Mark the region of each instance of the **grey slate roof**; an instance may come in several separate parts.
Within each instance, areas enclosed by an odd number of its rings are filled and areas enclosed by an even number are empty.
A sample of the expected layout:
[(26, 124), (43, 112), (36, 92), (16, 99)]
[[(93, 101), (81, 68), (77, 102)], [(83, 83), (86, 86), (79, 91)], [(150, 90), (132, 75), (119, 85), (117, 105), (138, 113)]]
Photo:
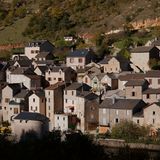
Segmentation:
[(49, 54), (51, 53), (49, 52), (41, 52), (35, 56), (37, 57), (35, 58), (44, 58)]
[(32, 65), (32, 61), (30, 60), (19, 60), (15, 61), (19, 63), (18, 64), (22, 67), (28, 67)]
[(146, 89), (143, 93), (144, 94), (160, 94), (160, 88), (155, 89), (151, 88)]
[(54, 66), (50, 68), (52, 72), (59, 72), (60, 69), (65, 72), (69, 69), (72, 69), (70, 67), (66, 67), (58, 66)]
[(129, 52), (133, 53), (139, 53), (148, 52), (154, 47), (152, 46), (139, 46), (141, 47), (134, 48)]
[(148, 83), (148, 81), (147, 80), (143, 80), (140, 79), (136, 80), (130, 80), (124, 85), (127, 86), (142, 86), (146, 83)]
[[(69, 90), (82, 90), (83, 89), (83, 91), (90, 91), (91, 87), (88, 85), (84, 83), (81, 83), (75, 82), (73, 83), (64, 89)], [(82, 88), (82, 87), (83, 87), (84, 88)]]
[(36, 67), (40, 69), (39, 70), (43, 73), (45, 73), (45, 72), (48, 68), (48, 66), (38, 66)]
[(46, 122), (44, 121), (49, 121), (49, 119), (45, 116), (39, 113), (31, 112), (23, 112), (19, 113), (15, 118), (14, 116), (14, 119), (19, 120), (26, 120), (39, 121)]
[(160, 70), (153, 70), (146, 72), (146, 78), (149, 77), (160, 77)]
[(132, 74), (120, 75), (118, 79), (122, 81), (134, 80), (143, 79), (145, 78), (145, 74), (143, 73), (134, 73)]
[(22, 90), (13, 97), (16, 98), (25, 98), (27, 95), (29, 91), (26, 89), (20, 89)]
[(18, 83), (14, 84), (8, 84), (8, 85), (13, 91), (13, 95), (17, 94), (21, 89), (21, 85)]
[(76, 50), (72, 52), (71, 51), (67, 57), (86, 57), (88, 53), (89, 55), (90, 51), (87, 49), (83, 49), (79, 50)]
[(133, 109), (138, 105), (141, 103), (143, 108), (146, 104), (141, 100), (137, 99), (117, 99), (116, 98), (115, 103), (111, 104), (107, 102), (109, 101), (104, 101), (104, 104), (102, 101), (102, 106), (100, 107), (105, 106), (105, 108), (116, 109), (128, 109), (132, 110)]

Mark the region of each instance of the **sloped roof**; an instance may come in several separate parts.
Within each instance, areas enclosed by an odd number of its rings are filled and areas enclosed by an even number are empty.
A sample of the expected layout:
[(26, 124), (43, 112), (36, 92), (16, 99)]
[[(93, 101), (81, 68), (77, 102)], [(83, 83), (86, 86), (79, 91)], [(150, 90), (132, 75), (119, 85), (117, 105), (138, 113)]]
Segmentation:
[(143, 90), (143, 94), (160, 94), (160, 88), (155, 89), (153, 88), (150, 88), (146, 89), (144, 92)]
[(152, 70), (147, 72), (146, 73), (146, 77), (160, 77), (160, 70)]
[(49, 86), (50, 87), (45, 88), (45, 90), (53, 90), (61, 86), (65, 85), (65, 83), (63, 82), (58, 82), (54, 84)]
[(35, 58), (44, 58), (49, 54), (51, 53), (49, 52), (39, 52), (41, 53), (37, 54)]
[(59, 70), (61, 70), (65, 72), (66, 71), (69, 69), (72, 69), (70, 67), (66, 67), (58, 66), (54, 66), (49, 69), (53, 72), (59, 72)]
[(30, 60), (17, 60), (16, 62), (22, 67), (30, 67), (32, 65), (32, 61)]
[(26, 89), (20, 89), (22, 90), (13, 97), (15, 98), (25, 98), (29, 91)]
[(136, 79), (136, 80), (140, 79), (144, 79), (145, 78), (145, 74), (143, 73), (131, 73), (133, 74), (120, 75), (119, 78), (121, 81), (125, 81), (132, 80)]
[(155, 47), (153, 46), (140, 46), (135, 48), (134, 48), (129, 52), (134, 53), (141, 53), (148, 52)]
[(137, 80), (130, 80), (124, 85), (127, 86), (142, 86), (146, 83), (148, 83), (148, 81), (146, 80), (139, 79)]
[[(84, 83), (81, 83), (75, 82), (73, 83), (64, 89), (69, 90), (79, 90), (83, 89), (83, 91), (88, 91), (92, 88), (90, 86)], [(82, 87), (83, 87), (83, 88), (82, 89)]]
[(19, 113), (16, 117), (13, 118), (15, 119), (19, 120), (17, 119), (22, 120), (28, 120), (39, 121), (46, 122), (44, 121), (49, 121), (49, 119), (45, 116), (39, 113), (31, 112), (23, 112)]
[(106, 104), (106, 107), (104, 108), (119, 109), (131, 109), (131, 110), (135, 108), (137, 105), (141, 104), (143, 108), (146, 104), (141, 100), (137, 99), (117, 99), (114, 101), (116, 102), (111, 105)]
[(71, 51), (67, 57), (86, 57), (88, 53), (89, 55), (90, 51), (87, 49), (83, 49), (79, 50), (74, 50), (72, 53)]

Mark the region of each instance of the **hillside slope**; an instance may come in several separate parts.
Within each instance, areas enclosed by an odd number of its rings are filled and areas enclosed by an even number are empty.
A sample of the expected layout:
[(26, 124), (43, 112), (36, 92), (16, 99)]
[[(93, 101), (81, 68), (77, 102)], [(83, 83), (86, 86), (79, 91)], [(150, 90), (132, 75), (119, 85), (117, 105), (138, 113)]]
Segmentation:
[[(3, 36), (3, 41), (0, 41), (0, 43), (4, 43), (8, 41), (8, 39), (12, 42), (16, 42), (27, 41), (28, 39), (45, 38), (52, 40), (56, 39), (66, 34), (88, 32), (94, 33), (99, 32), (106, 32), (112, 29), (116, 29), (122, 27), (126, 24), (140, 20), (151, 19), (155, 19), (156, 17), (160, 17), (160, 0), (93, 0), (44, 0), (29, 0), (26, 8), (35, 8), (31, 6), (38, 6), (35, 11), (30, 12), (31, 19), (27, 19), (29, 22), (22, 30), (17, 28), (19, 28), (18, 24), (14, 26), (17, 33), (20, 37), (16, 39), (12, 37), (13, 36), (8, 30), (8, 33), (6, 28), (14, 25), (14, 23), (7, 27), (3, 30), (0, 31), (0, 40), (3, 34), (8, 36)], [(16, 10), (20, 8), (16, 6)], [(22, 31), (25, 36), (22, 35)], [(18, 0), (21, 1), (26, 1), (24, 0)]]

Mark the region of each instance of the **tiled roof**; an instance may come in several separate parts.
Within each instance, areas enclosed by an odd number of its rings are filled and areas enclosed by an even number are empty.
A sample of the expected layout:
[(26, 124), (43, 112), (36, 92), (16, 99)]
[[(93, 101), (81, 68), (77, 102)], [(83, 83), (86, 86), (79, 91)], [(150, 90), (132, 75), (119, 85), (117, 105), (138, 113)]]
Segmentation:
[(146, 89), (143, 93), (144, 94), (160, 94), (160, 88), (155, 89), (151, 88)]
[(139, 53), (148, 52), (153, 48), (155, 47), (151, 46), (139, 46), (141, 47), (134, 48), (129, 52), (134, 53)]
[(56, 82), (58, 83), (48, 86), (50, 87), (45, 88), (45, 90), (53, 90), (59, 87), (60, 86), (64, 86), (66, 84), (63, 82)]
[[(84, 83), (81, 83), (75, 82), (73, 83), (64, 89), (69, 90), (79, 90), (88, 91), (92, 88), (90, 86)], [(83, 88), (82, 89), (82, 87), (83, 87)]]
[(139, 80), (130, 80), (124, 85), (127, 86), (142, 86), (146, 83), (148, 83), (148, 81), (146, 80), (141, 80), (137, 79)]
[(147, 72), (146, 73), (146, 77), (160, 77), (160, 70), (152, 70)]
[(119, 78), (121, 81), (125, 81), (132, 80), (144, 79), (145, 78), (145, 74), (143, 73), (134, 73), (132, 74), (120, 75)]
[(28, 120), (39, 121), (46, 122), (44, 121), (49, 121), (49, 119), (45, 116), (39, 113), (31, 112), (22, 112), (15, 117), (14, 118), (14, 119), (19, 120)]
[(143, 107), (147, 105), (141, 100), (137, 99), (115, 99), (115, 102), (113, 104), (109, 104), (107, 100), (106, 103), (104, 101), (103, 106), (105, 106), (105, 108), (118, 109), (132, 109), (138, 105), (141, 104), (142, 108)]
[(35, 58), (44, 58), (49, 54), (51, 53), (49, 52), (41, 52), (35, 56), (37, 57)]
[(89, 55), (90, 51), (87, 49), (83, 49), (79, 50), (76, 50), (72, 52), (71, 51), (67, 57), (86, 57), (88, 53)]

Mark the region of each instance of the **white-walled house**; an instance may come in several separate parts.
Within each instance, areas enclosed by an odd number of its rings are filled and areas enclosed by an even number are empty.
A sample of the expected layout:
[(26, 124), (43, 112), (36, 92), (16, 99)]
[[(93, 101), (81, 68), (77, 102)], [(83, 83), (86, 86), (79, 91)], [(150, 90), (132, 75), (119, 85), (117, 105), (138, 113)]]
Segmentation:
[(70, 52), (68, 56), (66, 58), (66, 66), (69, 67), (73, 68), (75, 70), (82, 68), (86, 67), (84, 66), (86, 65), (90, 63), (90, 62), (95, 60), (95, 56), (93, 52), (91, 50), (85, 49), (80, 49), (82, 50), (77, 50)]
[(54, 124), (56, 130), (67, 131), (69, 129), (74, 129), (76, 126), (77, 121), (77, 117), (76, 115), (68, 114), (55, 114), (55, 121), (54, 119), (55, 124), (55, 126)]
[(37, 90), (33, 92), (34, 93), (30, 95), (29, 98), (29, 112), (42, 113), (40, 114), (46, 115), (46, 105), (45, 98), (45, 94), (43, 90)]
[(53, 52), (54, 48), (53, 43), (52, 45), (49, 41), (45, 40), (39, 40), (41, 41), (37, 41), (29, 42), (28, 44), (25, 48), (25, 55), (30, 59), (35, 59), (36, 56), (41, 52)]
[(54, 66), (56, 67), (52, 67), (47, 70), (46, 70), (45, 74), (45, 78), (50, 84), (51, 85), (52, 85), (58, 82), (64, 82), (69, 83), (76, 80), (76, 72), (70, 67), (66, 67)]

